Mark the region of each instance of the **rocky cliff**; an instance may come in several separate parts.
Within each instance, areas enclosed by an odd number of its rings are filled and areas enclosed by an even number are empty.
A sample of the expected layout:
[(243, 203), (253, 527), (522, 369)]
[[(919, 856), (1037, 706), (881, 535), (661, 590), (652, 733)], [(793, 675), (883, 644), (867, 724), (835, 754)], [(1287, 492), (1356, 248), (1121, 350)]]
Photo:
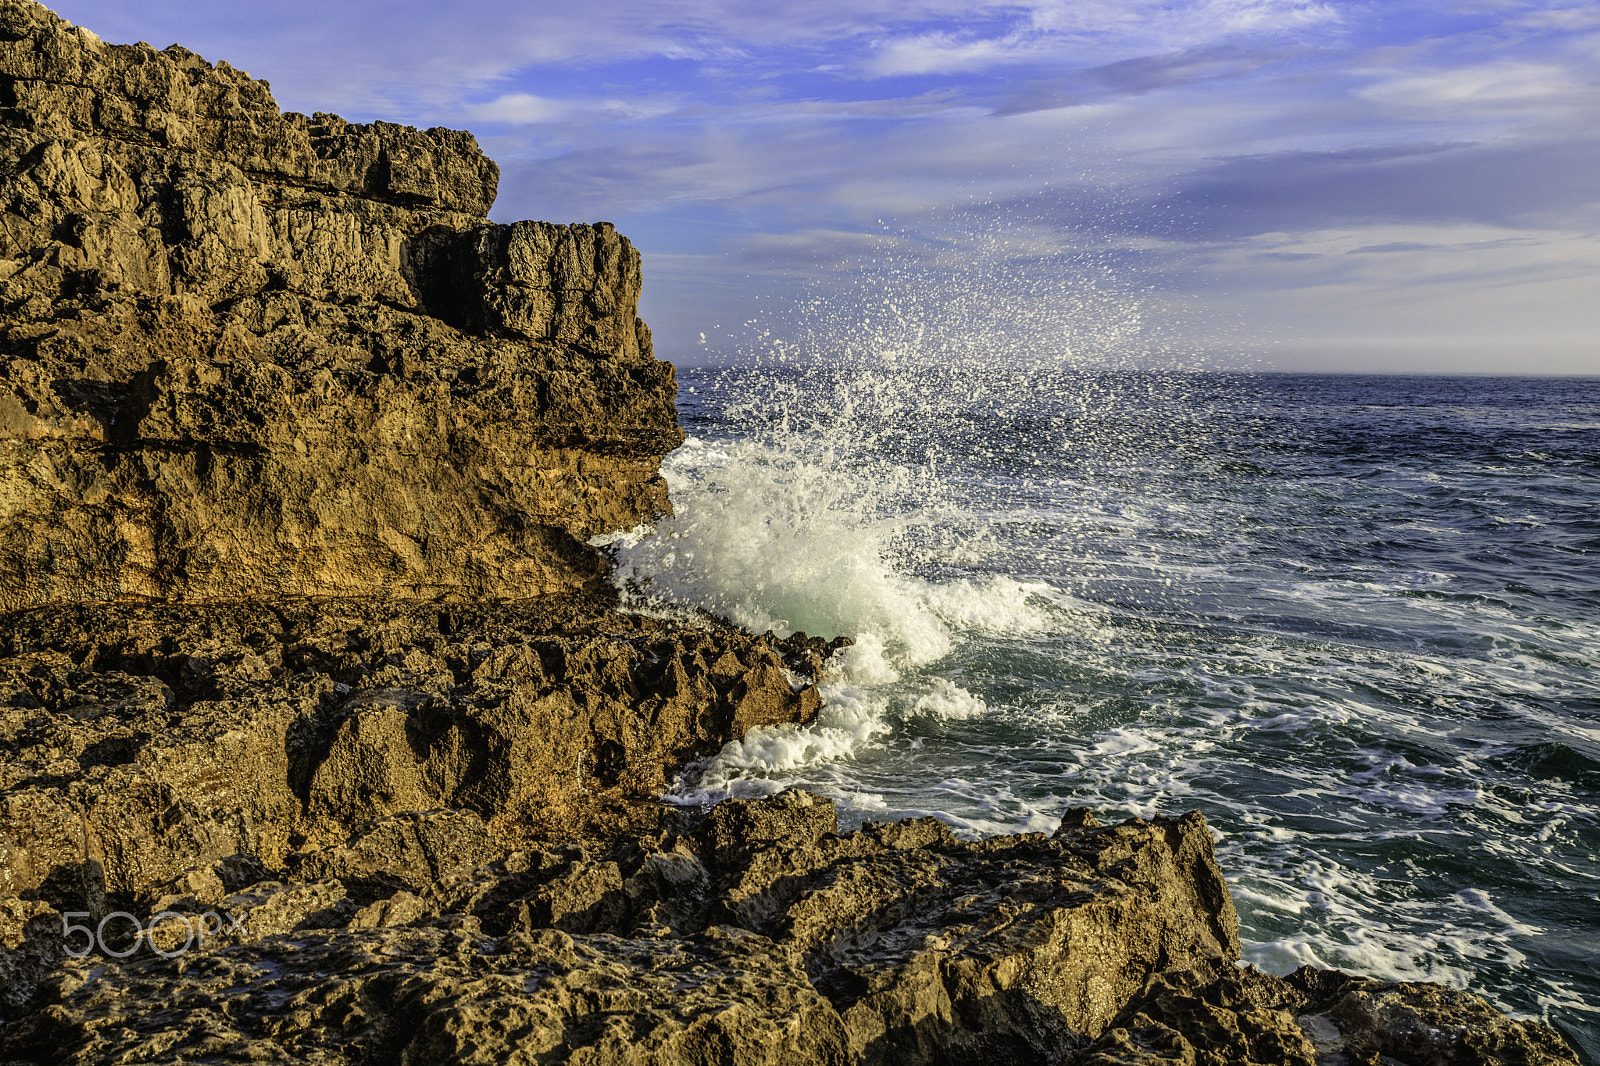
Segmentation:
[(680, 442), (672, 367), (653, 358), (648, 330), (636, 316), (641, 257), (610, 225), (489, 224), (499, 171), (467, 133), (280, 113), (265, 83), (174, 46), (108, 45), (27, 0), (0, 0), (0, 602), (0, 609), (136, 598), (194, 601), (290, 596), (517, 598), (597, 586), (603, 569), (586, 537), (647, 521), (669, 507), (657, 460)]
[(279, 113), (264, 83), (176, 47), (110, 46), (26, 0), (0, 3), (0, 1063), (588, 1063), (592, 1066), (1038, 1063), (1061, 1066), (1572, 1064), (1573, 1057), (1549, 1028), (1505, 1018), (1475, 995), (1309, 969), (1281, 978), (1239, 968), (1238, 919), (1200, 814), (1100, 825), (1083, 809), (1067, 812), (1058, 831), (964, 842), (932, 818), (844, 831), (830, 802), (805, 791), (687, 811), (655, 802), (676, 769), (755, 727), (809, 721), (836, 640), (751, 635), (703, 617), (672, 620), (618, 610), (590, 535), (646, 522), (669, 507), (657, 463), (678, 441), (673, 378), (637, 317), (640, 257), (611, 227), (485, 222), (498, 173), (467, 134)]

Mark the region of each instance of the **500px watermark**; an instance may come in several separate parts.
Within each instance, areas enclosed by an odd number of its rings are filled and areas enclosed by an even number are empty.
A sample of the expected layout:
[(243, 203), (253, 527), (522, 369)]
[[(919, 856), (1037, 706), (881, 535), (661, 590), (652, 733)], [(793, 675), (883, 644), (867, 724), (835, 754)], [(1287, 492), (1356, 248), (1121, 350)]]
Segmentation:
[[(120, 958), (129, 957), (143, 945), (162, 957), (175, 958), (197, 945), (203, 946), (207, 939), (224, 931), (244, 933), (244, 924), (237, 916), (225, 912), (209, 911), (199, 914), (185, 914), (172, 911), (161, 911), (151, 916), (147, 923), (142, 923), (136, 915), (124, 911), (116, 911), (104, 915), (96, 926), (74, 924), (74, 919), (90, 919), (91, 912), (63, 912), (62, 919), (66, 954), (75, 957), (83, 957), (93, 953)], [(126, 922), (131, 928), (131, 939), (125, 939), (122, 928), (113, 922)], [(81, 950), (71, 943), (75, 934), (83, 934)], [(112, 947), (113, 943), (126, 944), (122, 951)], [(108, 925), (115, 939), (107, 941)], [(158, 935), (167, 946), (158, 946)]]

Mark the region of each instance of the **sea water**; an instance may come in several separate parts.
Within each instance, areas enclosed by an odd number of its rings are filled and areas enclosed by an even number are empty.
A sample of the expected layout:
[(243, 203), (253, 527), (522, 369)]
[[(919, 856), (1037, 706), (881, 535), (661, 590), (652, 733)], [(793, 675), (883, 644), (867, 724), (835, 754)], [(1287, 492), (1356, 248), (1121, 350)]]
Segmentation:
[(618, 579), (641, 610), (705, 609), (754, 629), (855, 638), (822, 684), (825, 706), (813, 725), (760, 729), (686, 771), (668, 798), (690, 804), (802, 786), (833, 797), (847, 823), (933, 814), (967, 836), (1054, 828), (1064, 807), (1090, 805), (1105, 820), (1202, 810), (1240, 913), (1246, 960), (1279, 974), (1308, 963), (1391, 979), (1429, 980), (1478, 991), (1504, 1010), (1554, 1023), (1589, 1063), (1600, 1062), (1600, 379), (1388, 377), (1171, 373), (858, 359), (845, 364), (770, 364), (681, 372), (679, 406), (689, 440), (663, 463), (677, 514), (614, 542)]

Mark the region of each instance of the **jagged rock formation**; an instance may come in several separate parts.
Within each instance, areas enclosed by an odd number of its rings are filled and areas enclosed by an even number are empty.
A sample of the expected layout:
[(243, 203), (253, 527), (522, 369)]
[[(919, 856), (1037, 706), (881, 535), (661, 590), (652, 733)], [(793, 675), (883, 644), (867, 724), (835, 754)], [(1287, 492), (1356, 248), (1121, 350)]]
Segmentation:
[[(1102, 1031), (1154, 970), (1237, 956), (1237, 921), (1200, 816), (963, 844), (932, 818), (840, 834), (831, 803), (798, 790), (769, 801), (724, 802), (696, 827), (658, 832), (620, 850), (519, 851), (477, 869), (440, 871), (432, 856), (481, 852), (483, 825), (444, 813), (377, 823), (344, 846), (292, 857), (289, 876), (225, 896), (227, 871), (199, 870), (145, 906), (179, 915), (223, 908), (231, 926), (179, 966), (154, 955), (91, 982), (70, 966), (46, 988), (55, 1004), (14, 1048), (51, 1060), (108, 1061), (143, 1046), (160, 1047), (167, 1062), (255, 1047), (318, 1061), (562, 1061), (586, 1049), (597, 1062), (954, 1062), (1047, 1061)], [(319, 975), (340, 973), (337, 993)], [(368, 1004), (355, 1018), (345, 1006)]]
[(674, 769), (758, 725), (810, 719), (819, 705), (815, 686), (790, 684), (795, 671), (816, 674), (827, 650), (820, 640), (755, 638), (710, 623), (700, 630), (616, 612), (603, 603), (548, 599), (517, 607), (419, 606), (409, 609), (359, 602), (53, 609), (13, 616), (0, 633), (0, 894), (46, 899), (62, 910), (114, 908), (194, 865), (245, 852), (272, 867), (308, 843), (337, 843), (374, 817), (444, 807), (473, 811), (501, 843), (619, 831), (660, 808), (638, 805), (663, 791)]
[(1191, 969), (1170, 971), (1153, 977), (1091, 1048), (1075, 1057), (1074, 1066), (1154, 1066), (1169, 1063), (1316, 1066), (1388, 1066), (1489, 1066), (1504, 1063), (1571, 1063), (1576, 1061), (1557, 1033), (1542, 1024), (1510, 1020), (1475, 994), (1428, 983), (1387, 983), (1307, 966), (1281, 978), (1211, 960)]
[(646, 521), (669, 508), (657, 460), (680, 442), (672, 366), (653, 359), (649, 332), (636, 315), (641, 257), (610, 225), (488, 224), (499, 171), (467, 133), (280, 113), (265, 83), (175, 46), (107, 45), (28, 0), (0, 0), (0, 609), (136, 597), (186, 601), (328, 595), (517, 598), (599, 586), (604, 566), (584, 538)]
[[(486, 834), (475, 818), (442, 812), (379, 821), (343, 846), (292, 856), (285, 874), (211, 867), (191, 872), (145, 906), (169, 912), (118, 967), (66, 961), (44, 983), (39, 1011), (11, 1033), (8, 1052), (32, 1062), (221, 1061), (468, 1063), (514, 1062), (798, 1064), (1136, 1064), (1573, 1063), (1569, 1053), (1543, 1026), (1507, 1021), (1472, 995), (1425, 986), (1388, 986), (1325, 971), (1301, 971), (1285, 979), (1237, 969), (1237, 920), (1200, 815), (1100, 827), (1078, 814), (1057, 832), (962, 843), (932, 818), (840, 833), (831, 803), (793, 790), (768, 801), (727, 801), (697, 825), (669, 826), (618, 849), (521, 850), (470, 869)], [(203, 946), (191, 942), (205, 912), (227, 914)]]

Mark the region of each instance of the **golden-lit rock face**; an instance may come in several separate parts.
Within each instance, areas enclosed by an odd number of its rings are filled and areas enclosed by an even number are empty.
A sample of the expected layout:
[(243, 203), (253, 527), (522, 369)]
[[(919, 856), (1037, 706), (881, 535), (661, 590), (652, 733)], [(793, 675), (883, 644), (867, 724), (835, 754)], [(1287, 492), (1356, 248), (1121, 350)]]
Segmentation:
[(282, 596), (375, 595), (409, 598), (524, 598), (596, 586), (603, 568), (584, 538), (649, 520), (669, 508), (658, 459), (680, 442), (672, 367), (653, 358), (648, 330), (637, 317), (640, 254), (608, 224), (487, 223), (499, 172), (468, 133), (280, 113), (265, 83), (179, 48), (108, 45), (26, 0), (0, 3), (0, 609), (133, 598), (197, 601)]
[(44, 896), (69, 907), (81, 903), (82, 870), (92, 863), (99, 892), (130, 899), (197, 863), (246, 853), (276, 868), (295, 847), (339, 843), (369, 820), (410, 811), (451, 808), (474, 811), (502, 843), (625, 835), (662, 814), (653, 800), (688, 759), (742, 736), (750, 727), (811, 719), (820, 705), (816, 687), (791, 685), (791, 677), (816, 675), (830, 649), (819, 638), (754, 636), (721, 625), (685, 628), (650, 616), (620, 613), (602, 599), (546, 597), (513, 605), (445, 605), (346, 600), (239, 604), (90, 605), (23, 612), (0, 620), (0, 895)]

